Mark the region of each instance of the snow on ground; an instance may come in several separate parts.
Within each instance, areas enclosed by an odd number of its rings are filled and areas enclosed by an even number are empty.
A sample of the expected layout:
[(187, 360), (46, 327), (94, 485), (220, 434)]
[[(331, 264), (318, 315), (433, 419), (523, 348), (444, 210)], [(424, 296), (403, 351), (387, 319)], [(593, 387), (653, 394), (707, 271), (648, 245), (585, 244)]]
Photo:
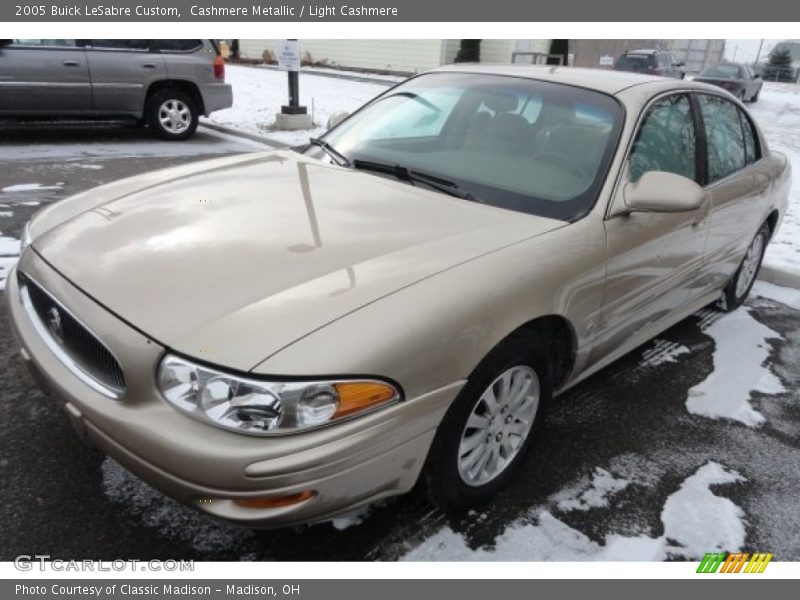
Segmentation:
[(19, 259), (20, 249), (20, 241), (16, 239), (2, 235), (0, 231), (0, 290), (4, 290), (7, 276)]
[[(647, 535), (629, 536), (611, 533), (600, 543), (593, 541), (552, 514), (552, 507), (540, 508), (506, 528), (496, 539), (493, 547), (470, 548), (463, 536), (446, 527), (406, 554), (401, 560), (444, 561), (470, 560), (521, 561), (621, 561), (628, 560), (643, 561), (664, 560), (670, 558), (696, 559), (713, 550), (733, 551), (742, 547), (745, 541), (744, 512), (729, 499), (713, 494), (711, 486), (741, 482), (744, 477), (714, 462), (709, 462), (701, 467), (667, 498), (661, 513), (663, 533), (655, 538)], [(611, 474), (598, 468), (592, 486), (585, 493), (612, 494), (623, 487), (612, 490), (606, 485)], [(564, 499), (556, 507), (563, 512), (586, 509), (580, 504), (562, 507)]]
[(661, 339), (654, 339), (651, 346), (643, 352), (643, 359), (640, 364), (642, 367), (655, 367), (667, 363), (675, 363), (679, 355), (690, 353), (689, 348), (680, 344)]
[(311, 137), (318, 136), (325, 132), (328, 118), (335, 112), (344, 111), (352, 112), (374, 97), (387, 89), (386, 84), (360, 82), (343, 79), (311, 75), (300, 78), (300, 102), (311, 112), (316, 126), (313, 130), (295, 131), (274, 131), (275, 116), (283, 105), (288, 103), (287, 73), (269, 69), (230, 65), (226, 69), (226, 81), (233, 86), (234, 103), (232, 107), (212, 113), (208, 120), (214, 123), (254, 133), (267, 134), (270, 138), (291, 145), (303, 144)]
[(748, 403), (753, 391), (769, 394), (778, 394), (785, 391), (781, 382), (765, 364), (771, 351), (767, 340), (781, 339), (780, 335), (751, 316), (750, 309), (745, 307), (724, 316), (705, 328), (704, 333), (714, 338), (715, 346), (713, 357), (714, 369), (705, 380), (689, 390), (686, 406), (690, 413), (708, 417), (732, 419), (751, 427), (760, 426), (765, 418)]
[(49, 186), (39, 183), (26, 183), (24, 184), (19, 184), (5, 187), (0, 189), (0, 193), (9, 193), (31, 191), (54, 190), (60, 189), (63, 185), (63, 183), (57, 183), (54, 185)]
[(779, 302), (796, 310), (800, 310), (800, 290), (776, 285), (765, 281), (757, 280), (752, 289), (751, 294), (756, 296), (765, 298)]
[(762, 90), (758, 102), (748, 105), (750, 111), (757, 121), (766, 136), (771, 149), (785, 153), (792, 163), (793, 185), (790, 192), (789, 207), (778, 235), (774, 238), (768, 247), (764, 262), (767, 266), (800, 274), (800, 86), (791, 84), (770, 83), (766, 82)]
[(631, 482), (623, 478), (618, 478), (608, 471), (598, 467), (592, 475), (590, 485), (582, 480), (572, 486), (565, 488), (552, 498), (556, 503), (557, 508), (562, 511), (576, 510), (585, 512), (591, 508), (604, 507), (608, 505), (609, 497), (627, 487)]

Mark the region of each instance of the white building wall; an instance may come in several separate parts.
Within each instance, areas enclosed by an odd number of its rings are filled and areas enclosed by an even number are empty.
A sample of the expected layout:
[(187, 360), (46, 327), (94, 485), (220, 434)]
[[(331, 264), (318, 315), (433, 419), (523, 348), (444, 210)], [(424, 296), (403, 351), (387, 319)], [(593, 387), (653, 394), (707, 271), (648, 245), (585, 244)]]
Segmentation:
[[(305, 39), (300, 41), (302, 55), (309, 54), (313, 63), (326, 63), (333, 67), (338, 67), (414, 73), (433, 68), (443, 63), (443, 40), (438, 39), (430, 40), (323, 40)], [(278, 40), (240, 40), (240, 51), (243, 58), (260, 59), (265, 48), (275, 52), (275, 45)]]
[[(300, 41), (301, 52), (309, 54), (313, 62), (326, 63), (333, 67), (337, 67), (408, 73), (415, 73), (454, 62), (460, 43), (460, 39), (408, 40), (324, 40), (306, 39)], [(514, 51), (548, 53), (551, 40), (486, 39), (481, 42), (481, 63), (509, 64)], [(265, 48), (274, 53), (277, 40), (244, 40), (240, 41), (241, 57), (248, 59), (261, 59)]]

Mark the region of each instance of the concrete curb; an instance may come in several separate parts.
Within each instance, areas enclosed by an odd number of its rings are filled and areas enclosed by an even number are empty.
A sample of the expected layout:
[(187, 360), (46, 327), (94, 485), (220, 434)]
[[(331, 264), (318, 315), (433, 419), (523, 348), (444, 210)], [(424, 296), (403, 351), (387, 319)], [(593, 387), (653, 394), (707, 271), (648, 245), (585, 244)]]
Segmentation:
[(260, 134), (254, 133), (229, 126), (218, 124), (205, 119), (200, 122), (201, 126), (226, 134), (247, 139), (251, 141), (259, 142), (277, 148), (287, 148), (291, 146), (285, 142)]
[(788, 287), (800, 290), (800, 273), (795, 272), (782, 269), (766, 264), (762, 264), (758, 278), (762, 280), (779, 286)]

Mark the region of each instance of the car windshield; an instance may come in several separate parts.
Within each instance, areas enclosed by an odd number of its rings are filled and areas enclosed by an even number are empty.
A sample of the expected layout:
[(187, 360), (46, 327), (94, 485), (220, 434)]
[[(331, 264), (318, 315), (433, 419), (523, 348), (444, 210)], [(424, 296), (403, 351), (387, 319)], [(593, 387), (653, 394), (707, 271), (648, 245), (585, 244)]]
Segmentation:
[[(463, 198), (522, 212), (571, 221), (585, 214), (592, 207), (604, 178), (621, 127), (622, 109), (614, 98), (597, 92), (561, 84), (514, 77), (456, 73), (435, 73), (419, 76), (386, 92), (323, 137), (324, 141), (355, 168), (363, 168), (382, 176), (395, 176), (420, 186), (432, 181), (443, 191), (451, 189)], [(324, 158), (324, 149), (318, 143), (304, 151)]]
[(740, 68), (736, 65), (715, 65), (717, 66), (710, 67), (701, 72), (699, 76), (702, 77), (706, 77), (722, 79), (737, 79), (741, 78)]

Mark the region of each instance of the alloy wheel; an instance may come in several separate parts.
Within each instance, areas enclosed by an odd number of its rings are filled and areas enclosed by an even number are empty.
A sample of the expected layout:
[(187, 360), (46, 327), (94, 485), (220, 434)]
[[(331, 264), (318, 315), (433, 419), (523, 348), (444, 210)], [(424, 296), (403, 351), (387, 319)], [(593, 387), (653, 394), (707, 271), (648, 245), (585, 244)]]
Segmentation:
[(458, 452), (458, 472), (463, 482), (470, 486), (482, 486), (499, 476), (511, 463), (522, 448), (531, 430), (538, 409), (541, 389), (539, 379), (534, 370), (526, 365), (518, 365), (508, 369), (493, 381), (480, 396), (468, 418), (462, 434)]

